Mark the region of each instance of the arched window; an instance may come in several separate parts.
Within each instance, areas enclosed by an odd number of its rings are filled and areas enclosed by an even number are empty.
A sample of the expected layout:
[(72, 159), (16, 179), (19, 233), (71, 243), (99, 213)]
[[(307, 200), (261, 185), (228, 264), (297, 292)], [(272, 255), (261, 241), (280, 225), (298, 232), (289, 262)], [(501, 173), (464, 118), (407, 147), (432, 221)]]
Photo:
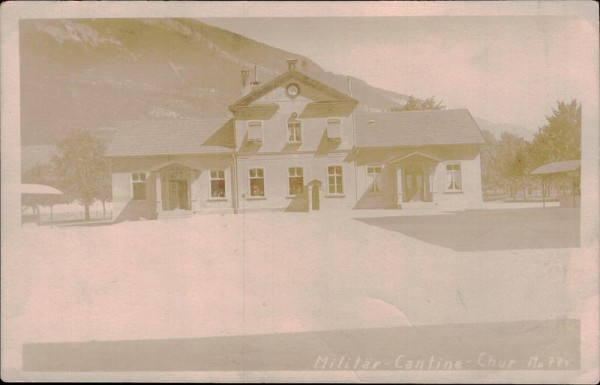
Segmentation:
[(294, 119), (290, 119), (287, 124), (288, 128), (288, 142), (291, 143), (301, 143), (302, 141), (302, 125), (300, 120)]

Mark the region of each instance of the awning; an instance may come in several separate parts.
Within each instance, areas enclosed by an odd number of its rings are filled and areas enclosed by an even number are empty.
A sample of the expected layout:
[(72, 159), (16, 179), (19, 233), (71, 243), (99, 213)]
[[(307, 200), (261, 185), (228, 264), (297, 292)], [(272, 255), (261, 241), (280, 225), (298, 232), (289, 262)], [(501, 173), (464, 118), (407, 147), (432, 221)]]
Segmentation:
[(21, 184), (21, 193), (24, 194), (50, 195), (63, 195), (63, 192), (57, 189), (50, 186), (38, 184)]
[(581, 165), (581, 160), (570, 160), (568, 161), (564, 161), (549, 163), (539, 167), (531, 172), (531, 174), (536, 175), (552, 174), (573, 171), (580, 169)]

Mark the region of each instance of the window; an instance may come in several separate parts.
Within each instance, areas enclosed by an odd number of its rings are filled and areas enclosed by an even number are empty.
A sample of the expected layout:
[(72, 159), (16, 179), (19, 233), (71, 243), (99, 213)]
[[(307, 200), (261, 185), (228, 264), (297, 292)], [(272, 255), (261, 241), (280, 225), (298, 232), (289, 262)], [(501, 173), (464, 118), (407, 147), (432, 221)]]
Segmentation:
[(261, 143), (262, 141), (262, 122), (260, 121), (250, 121), (252, 122), (248, 122), (248, 141), (251, 142)]
[(289, 121), (288, 122), (288, 142), (293, 143), (298, 143), (302, 142), (302, 137), (301, 122), (297, 120), (291, 120)]
[(458, 162), (446, 163), (446, 191), (462, 191), (461, 170), (461, 164)]
[(289, 175), (288, 179), (289, 185), (289, 195), (292, 196), (302, 194), (304, 189), (303, 174), (303, 169), (300, 167), (291, 167), (288, 169)]
[(382, 169), (382, 165), (376, 164), (378, 165), (367, 165), (367, 173), (368, 191), (373, 193), (377, 193), (381, 192), (382, 183), (381, 181)]
[(146, 200), (146, 173), (140, 172), (132, 173), (132, 195), (134, 200)]
[(225, 198), (226, 194), (225, 189), (225, 176), (223, 170), (215, 170), (210, 172), (210, 189), (212, 198)]
[(264, 169), (249, 169), (250, 179), (250, 196), (255, 197), (265, 197), (264, 190)]
[(328, 139), (337, 140), (341, 140), (341, 120), (336, 118), (337, 119), (328, 119), (327, 122), (327, 135)]
[(342, 166), (328, 166), (327, 170), (328, 176), (328, 194), (343, 194), (343, 181)]

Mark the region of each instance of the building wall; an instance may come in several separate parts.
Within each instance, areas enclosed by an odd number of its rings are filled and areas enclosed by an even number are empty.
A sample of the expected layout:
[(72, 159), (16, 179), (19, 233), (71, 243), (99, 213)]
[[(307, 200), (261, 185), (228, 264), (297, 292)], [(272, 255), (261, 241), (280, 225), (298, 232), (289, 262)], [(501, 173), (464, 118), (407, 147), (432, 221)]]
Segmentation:
[[(232, 163), (233, 159), (232, 155), (212, 154), (202, 155), (149, 156), (111, 158), (112, 183), (113, 191), (113, 217), (123, 219), (140, 219), (155, 218), (157, 209), (156, 188), (157, 171), (162, 167), (175, 163), (198, 171), (192, 174), (190, 188), (191, 211), (231, 210), (233, 206)], [(210, 170), (223, 170), (225, 174), (225, 184), (226, 194), (225, 198), (210, 198)], [(146, 189), (146, 199), (138, 201), (133, 199), (131, 174), (135, 172), (147, 172)]]
[[(433, 202), (438, 203), (440, 207), (456, 208), (476, 207), (482, 203), (481, 180), (481, 166), (479, 145), (455, 145), (453, 146), (401, 147), (370, 149), (359, 149), (357, 157), (357, 186), (359, 198), (357, 204), (357, 208), (386, 208), (397, 207), (398, 197), (398, 185), (396, 169), (401, 163), (394, 163), (390, 164), (393, 160), (414, 152), (421, 152), (442, 160), (438, 162), (430, 162), (434, 169), (432, 191), (433, 189)], [(446, 161), (460, 161), (461, 167), (462, 192), (446, 192)], [(381, 182), (382, 192), (378, 194), (368, 193), (369, 185), (366, 167), (371, 164), (379, 164), (383, 166)]]
[[(241, 211), (249, 210), (270, 209), (293, 211), (308, 211), (308, 183), (314, 180), (320, 181), (320, 210), (339, 209), (350, 209), (354, 207), (356, 197), (354, 171), (354, 163), (347, 153), (337, 153), (324, 156), (316, 156), (312, 154), (271, 155), (251, 156), (238, 156), (238, 181), (239, 207)], [(293, 197), (289, 195), (288, 172), (288, 167), (302, 167), (304, 180), (305, 192), (304, 196)], [(343, 194), (336, 195), (328, 193), (328, 181), (327, 168), (331, 165), (342, 165), (343, 183)], [(255, 168), (264, 168), (264, 178), (265, 196), (259, 198), (251, 196), (249, 170)]]

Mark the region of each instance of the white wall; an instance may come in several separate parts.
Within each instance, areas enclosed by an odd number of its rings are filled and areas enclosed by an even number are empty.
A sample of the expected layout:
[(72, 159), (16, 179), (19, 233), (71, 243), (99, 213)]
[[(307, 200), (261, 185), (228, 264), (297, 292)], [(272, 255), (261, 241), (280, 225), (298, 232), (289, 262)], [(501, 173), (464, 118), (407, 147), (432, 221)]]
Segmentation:
[[(292, 203), (293, 198), (288, 196), (288, 167), (302, 167), (304, 175), (304, 185), (315, 179), (321, 182), (321, 193), (320, 210), (345, 208), (350, 209), (354, 207), (355, 201), (355, 183), (353, 162), (347, 158), (347, 154), (339, 153), (331, 154), (326, 157), (318, 157), (308, 154), (284, 156), (280, 155), (272, 156), (267, 155), (251, 157), (238, 157), (239, 206), (241, 210), (268, 209), (287, 209)], [(328, 193), (327, 167), (331, 165), (342, 165), (343, 183), (344, 192), (342, 196), (336, 196)], [(265, 199), (258, 199), (250, 196), (250, 189), (249, 170), (253, 168), (263, 168), (265, 179)]]
[[(150, 218), (154, 217), (156, 213), (156, 175), (151, 172), (172, 163), (177, 163), (199, 171), (197, 177), (191, 181), (195, 185), (190, 187), (192, 211), (233, 209), (232, 163), (233, 157), (229, 154), (217, 154), (203, 155), (149, 156), (113, 158), (111, 160), (113, 199), (113, 218), (117, 218), (124, 210), (131, 211), (133, 217), (140, 216)], [(225, 177), (226, 195), (225, 199), (214, 199), (210, 197), (210, 170), (225, 170)], [(143, 201), (132, 201), (131, 174), (134, 172), (147, 172), (147, 198)]]

